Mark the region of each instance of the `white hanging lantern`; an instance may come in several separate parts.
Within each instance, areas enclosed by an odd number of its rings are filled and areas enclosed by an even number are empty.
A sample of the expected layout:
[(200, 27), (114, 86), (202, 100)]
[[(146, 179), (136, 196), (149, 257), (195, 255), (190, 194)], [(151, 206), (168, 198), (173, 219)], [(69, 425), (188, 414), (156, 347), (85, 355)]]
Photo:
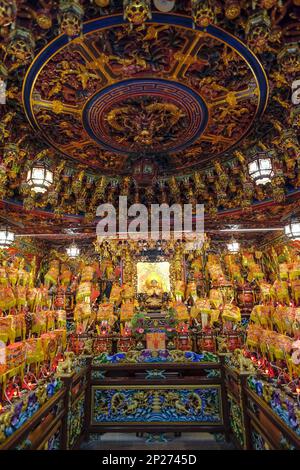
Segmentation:
[(236, 240), (232, 239), (230, 243), (227, 244), (227, 248), (230, 253), (237, 253), (239, 251), (240, 245)]
[(288, 238), (293, 239), (300, 239), (300, 220), (295, 218), (292, 218), (288, 224), (284, 227), (285, 234)]
[(268, 152), (260, 152), (256, 154), (256, 157), (248, 165), (248, 169), (250, 178), (257, 184), (265, 184), (270, 183), (274, 173), (273, 170), (272, 161), (270, 157)]
[(13, 232), (11, 231), (6, 227), (2, 228), (0, 228), (0, 248), (7, 248), (14, 242), (15, 236)]
[(35, 193), (45, 193), (52, 184), (53, 182), (53, 173), (45, 164), (41, 163), (37, 164), (28, 171), (27, 176), (27, 183), (30, 187)]
[(75, 258), (79, 256), (80, 252), (80, 250), (78, 246), (73, 242), (66, 250), (69, 257), (71, 258)]

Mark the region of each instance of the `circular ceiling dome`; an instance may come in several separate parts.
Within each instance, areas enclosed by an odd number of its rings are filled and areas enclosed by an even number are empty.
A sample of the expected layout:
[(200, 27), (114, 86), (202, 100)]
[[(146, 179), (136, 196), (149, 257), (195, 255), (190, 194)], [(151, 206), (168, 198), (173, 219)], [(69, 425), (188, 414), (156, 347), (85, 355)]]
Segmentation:
[(211, 25), (204, 31), (197, 27), (193, 29), (191, 19), (184, 16), (159, 13), (153, 13), (152, 20), (146, 23), (145, 28), (131, 28), (121, 15), (100, 18), (83, 24), (83, 35), (70, 41), (65, 35), (60, 35), (44, 48), (35, 59), (28, 71), (24, 82), (23, 97), (26, 114), (32, 126), (59, 152), (107, 174), (122, 174), (127, 173), (130, 161), (140, 155), (167, 155), (169, 173), (198, 166), (207, 161), (228, 151), (247, 135), (254, 123), (264, 111), (268, 95), (268, 85), (264, 71), (256, 56), (239, 40), (220, 28)]

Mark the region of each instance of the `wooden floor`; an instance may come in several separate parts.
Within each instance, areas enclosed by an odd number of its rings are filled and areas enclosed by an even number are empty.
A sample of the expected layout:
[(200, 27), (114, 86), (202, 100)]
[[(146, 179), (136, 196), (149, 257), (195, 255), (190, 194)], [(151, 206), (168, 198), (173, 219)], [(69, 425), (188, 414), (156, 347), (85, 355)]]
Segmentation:
[(101, 435), (91, 435), (89, 441), (82, 444), (80, 449), (91, 450), (175, 450), (225, 450), (234, 449), (233, 443), (217, 442), (213, 435), (208, 433), (183, 433), (179, 438), (170, 433), (164, 434), (164, 438), (166, 438), (168, 442), (160, 442), (144, 434), (143, 437), (138, 437), (132, 433), (108, 433)]

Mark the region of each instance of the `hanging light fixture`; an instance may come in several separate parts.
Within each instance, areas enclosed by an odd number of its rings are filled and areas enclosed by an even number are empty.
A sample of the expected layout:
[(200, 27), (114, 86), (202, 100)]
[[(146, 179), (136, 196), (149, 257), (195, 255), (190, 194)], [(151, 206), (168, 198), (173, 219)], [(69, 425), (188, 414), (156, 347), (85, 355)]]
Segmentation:
[(239, 251), (240, 245), (235, 239), (232, 239), (230, 243), (227, 244), (227, 248), (229, 252), (233, 253), (237, 253)]
[(300, 239), (300, 219), (298, 218), (292, 217), (290, 220), (290, 221), (284, 228), (285, 235), (289, 238), (294, 240), (296, 239)]
[(18, 26), (17, 28), (12, 30), (9, 36), (9, 40), (6, 50), (12, 64), (8, 71), (15, 69), (13, 68), (23, 65), (27, 64), (33, 60), (35, 49), (35, 39), (33, 34), (31, 30)]
[(255, 159), (254, 157), (251, 162), (248, 163), (248, 169), (250, 178), (257, 184), (266, 184), (270, 182), (274, 174), (273, 169), (271, 156), (273, 151), (264, 151), (256, 153)]
[(1, 227), (0, 230), (0, 248), (7, 248), (14, 242), (15, 236), (13, 232), (7, 227)]
[(32, 167), (28, 172), (26, 181), (30, 188), (36, 193), (45, 193), (50, 186), (52, 185), (53, 181), (53, 173), (44, 162), (39, 162)]
[(75, 258), (79, 256), (80, 252), (80, 250), (78, 246), (77, 246), (74, 241), (66, 250), (69, 257), (71, 258)]

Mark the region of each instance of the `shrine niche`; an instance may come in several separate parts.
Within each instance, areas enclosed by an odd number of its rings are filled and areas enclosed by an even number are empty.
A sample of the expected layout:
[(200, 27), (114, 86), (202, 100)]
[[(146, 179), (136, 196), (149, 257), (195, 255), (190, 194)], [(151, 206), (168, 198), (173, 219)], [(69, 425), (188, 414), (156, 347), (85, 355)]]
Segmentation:
[(162, 261), (158, 262), (148, 262), (137, 262), (137, 293), (144, 293), (153, 286), (154, 291), (157, 288), (161, 292), (170, 292), (170, 263)]

